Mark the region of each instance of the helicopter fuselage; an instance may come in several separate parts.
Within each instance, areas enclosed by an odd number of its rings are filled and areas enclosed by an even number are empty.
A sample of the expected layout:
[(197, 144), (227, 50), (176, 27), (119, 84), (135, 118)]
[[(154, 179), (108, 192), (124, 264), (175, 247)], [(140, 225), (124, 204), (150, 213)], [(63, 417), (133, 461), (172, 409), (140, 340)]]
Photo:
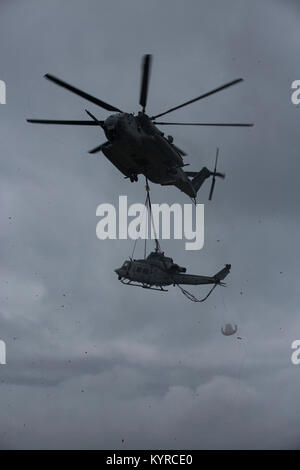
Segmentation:
[(102, 147), (102, 151), (107, 158), (112, 163), (127, 177), (132, 181), (136, 181), (139, 174), (145, 175), (151, 182), (163, 185), (174, 185), (193, 198), (197, 195), (186, 173), (182, 169), (185, 165), (179, 150), (173, 144), (173, 140), (171, 136), (165, 137), (163, 133), (155, 126), (146, 114), (140, 113), (136, 116), (126, 113), (118, 113), (108, 117), (103, 124), (104, 131), (108, 140)]
[(120, 280), (126, 279), (130, 282), (138, 282), (145, 286), (163, 286), (181, 284), (186, 285), (219, 284), (229, 273), (231, 265), (226, 265), (226, 267), (213, 276), (208, 276), (185, 274), (186, 269), (174, 264), (172, 259), (164, 257), (162, 254), (152, 253), (145, 259), (133, 260), (126, 260), (120, 268), (115, 270)]

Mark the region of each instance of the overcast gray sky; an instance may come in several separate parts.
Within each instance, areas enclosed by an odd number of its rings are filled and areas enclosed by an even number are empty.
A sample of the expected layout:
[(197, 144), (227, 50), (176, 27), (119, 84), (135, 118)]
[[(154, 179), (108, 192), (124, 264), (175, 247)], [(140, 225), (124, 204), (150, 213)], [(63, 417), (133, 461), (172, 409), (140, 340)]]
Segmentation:
[[(0, 0), (0, 77), (7, 85), (7, 105), (0, 105), (1, 193), (0, 338), (7, 343), (7, 365), (0, 367), (0, 447), (5, 448), (210, 448), (300, 448), (300, 366), (291, 365), (291, 341), (300, 338), (299, 292), (299, 135), (300, 111), (290, 100), (291, 81), (300, 79), (299, 56), (299, 3), (291, 1), (197, 0), (180, 1), (108, 0), (51, 0)], [(25, 122), (26, 117), (84, 119), (86, 106), (102, 120), (109, 113), (42, 79), (47, 71), (129, 112), (138, 112), (141, 56), (146, 53), (154, 53), (148, 111), (155, 114), (241, 76), (245, 82), (171, 114), (173, 120), (255, 122), (253, 129), (171, 128), (175, 143), (187, 151), (191, 171), (213, 165), (216, 146), (220, 147), (219, 169), (226, 173), (226, 180), (217, 182), (213, 203), (208, 203), (209, 184), (201, 189), (199, 202), (205, 202), (205, 247), (199, 252), (185, 251), (183, 241), (163, 242), (163, 250), (192, 273), (212, 275), (226, 263), (233, 263), (227, 289), (218, 288), (205, 304), (192, 304), (173, 286), (164, 294), (121, 286), (113, 272), (132, 251), (131, 241), (99, 241), (96, 237), (96, 206), (102, 202), (117, 203), (119, 194), (127, 194), (130, 202), (144, 202), (144, 182), (131, 184), (100, 154), (89, 156), (86, 151), (105, 140), (102, 131), (94, 128), (34, 126)], [(152, 202), (190, 202), (179, 190), (152, 185)], [(238, 323), (241, 339), (221, 336), (220, 327), (226, 322)]]

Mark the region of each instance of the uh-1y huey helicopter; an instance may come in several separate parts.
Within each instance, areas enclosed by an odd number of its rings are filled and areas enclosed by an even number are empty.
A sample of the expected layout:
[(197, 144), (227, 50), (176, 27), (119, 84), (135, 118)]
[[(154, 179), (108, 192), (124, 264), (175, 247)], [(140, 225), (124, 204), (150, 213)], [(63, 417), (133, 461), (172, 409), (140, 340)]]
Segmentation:
[[(126, 260), (121, 267), (115, 270), (119, 280), (124, 284), (128, 285), (141, 287), (154, 290), (165, 291), (164, 286), (172, 285), (180, 287), (182, 291), (190, 300), (197, 301), (205, 301), (214, 288), (218, 285), (224, 286), (225, 285), (222, 281), (229, 273), (232, 266), (228, 264), (213, 276), (207, 276), (186, 274), (186, 269), (173, 262), (173, 259), (164, 255), (159, 246), (158, 241), (156, 241), (156, 250), (152, 252), (144, 259), (134, 259)], [(198, 300), (189, 292), (183, 289), (180, 285), (208, 285), (206, 284), (214, 285), (204, 299)]]
[(99, 126), (105, 133), (107, 141), (91, 150), (92, 154), (102, 151), (109, 161), (115, 165), (122, 174), (132, 182), (137, 181), (140, 174), (144, 174), (149, 181), (163, 185), (174, 185), (194, 200), (200, 187), (207, 178), (213, 177), (209, 198), (212, 198), (216, 177), (224, 177), (225, 175), (216, 171), (217, 157), (214, 172), (204, 167), (198, 172), (184, 171), (185, 164), (182, 157), (187, 155), (174, 144), (171, 136), (165, 137), (164, 133), (159, 130), (155, 125), (221, 126), (250, 127), (254, 124), (230, 123), (193, 123), (165, 122), (157, 121), (157, 118), (232, 86), (244, 80), (240, 78), (232, 81), (199, 96), (182, 104), (150, 117), (145, 112), (147, 100), (152, 55), (145, 55), (142, 64), (142, 76), (139, 103), (142, 107), (142, 111), (137, 114), (127, 113), (49, 74), (44, 75), (48, 80), (109, 111), (116, 112), (104, 120), (100, 120), (87, 110), (86, 111), (92, 120), (61, 120), (27, 119), (31, 123), (93, 126)]

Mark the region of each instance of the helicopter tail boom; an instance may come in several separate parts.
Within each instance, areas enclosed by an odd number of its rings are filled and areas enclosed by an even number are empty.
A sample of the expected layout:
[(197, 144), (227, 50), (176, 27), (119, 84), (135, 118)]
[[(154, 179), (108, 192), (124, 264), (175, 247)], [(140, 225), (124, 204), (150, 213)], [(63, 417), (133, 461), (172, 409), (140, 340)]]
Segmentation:
[[(204, 167), (197, 173), (195, 173), (195, 175), (191, 181), (193, 187), (196, 193), (197, 193), (200, 188), (205, 180), (210, 177), (210, 171), (205, 167)], [(192, 172), (187, 172), (189, 173), (188, 176), (191, 175)]]
[(213, 284), (219, 284), (224, 285), (220, 282), (229, 274), (231, 267), (228, 263), (225, 267), (213, 276), (206, 276), (187, 274), (175, 274), (173, 277), (173, 283), (177, 284), (186, 285), (190, 285)]
[(215, 166), (213, 171), (209, 171), (206, 167), (204, 167), (197, 173), (190, 171), (185, 172), (185, 176), (193, 178), (190, 182), (196, 194), (202, 185), (205, 180), (211, 176), (212, 176), (212, 181), (209, 196), (209, 200), (211, 200), (213, 194), (216, 181), (216, 177), (219, 177), (223, 179), (225, 178), (225, 174), (223, 173), (217, 172), (217, 165), (218, 159), (219, 149), (218, 147), (216, 153)]

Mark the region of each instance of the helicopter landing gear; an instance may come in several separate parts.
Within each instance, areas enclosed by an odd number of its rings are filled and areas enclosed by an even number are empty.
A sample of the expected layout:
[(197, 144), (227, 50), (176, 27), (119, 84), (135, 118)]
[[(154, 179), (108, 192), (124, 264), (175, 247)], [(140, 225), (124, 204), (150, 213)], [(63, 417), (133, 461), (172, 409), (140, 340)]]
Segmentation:
[(131, 174), (130, 176), (130, 180), (133, 184), (133, 182), (137, 182), (138, 180), (138, 176), (135, 174)]

